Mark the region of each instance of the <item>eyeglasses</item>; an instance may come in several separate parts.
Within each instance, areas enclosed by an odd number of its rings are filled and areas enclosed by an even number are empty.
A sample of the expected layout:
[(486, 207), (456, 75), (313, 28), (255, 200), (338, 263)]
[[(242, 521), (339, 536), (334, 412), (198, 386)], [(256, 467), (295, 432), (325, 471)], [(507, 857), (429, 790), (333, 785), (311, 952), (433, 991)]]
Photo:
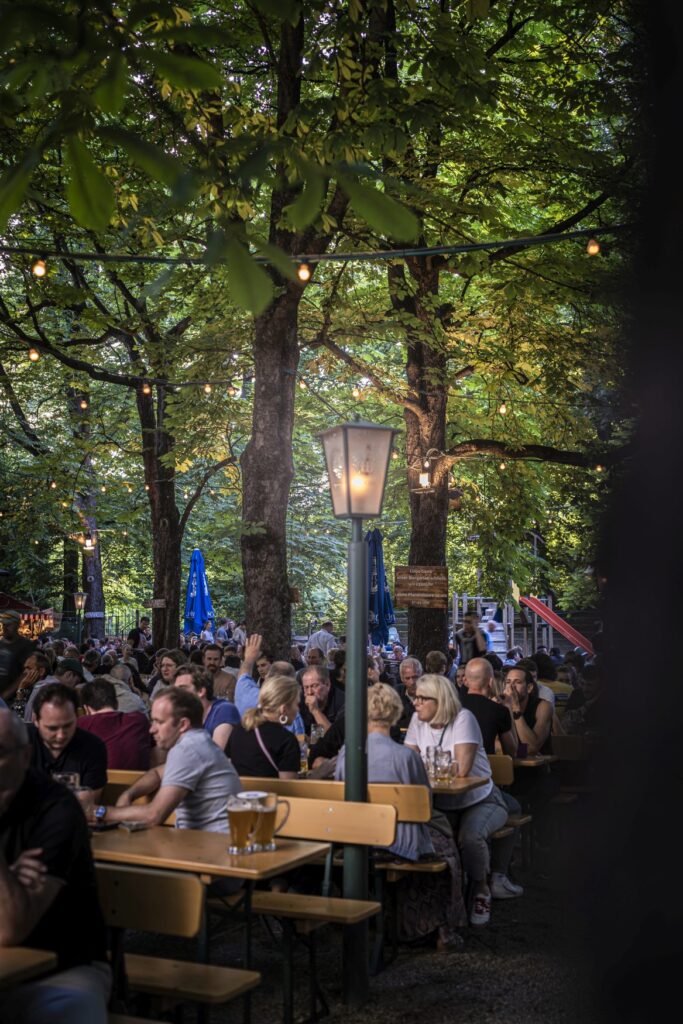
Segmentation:
[(426, 701), (436, 701), (436, 698), (420, 694), (417, 694), (413, 699), (413, 703), (422, 703)]

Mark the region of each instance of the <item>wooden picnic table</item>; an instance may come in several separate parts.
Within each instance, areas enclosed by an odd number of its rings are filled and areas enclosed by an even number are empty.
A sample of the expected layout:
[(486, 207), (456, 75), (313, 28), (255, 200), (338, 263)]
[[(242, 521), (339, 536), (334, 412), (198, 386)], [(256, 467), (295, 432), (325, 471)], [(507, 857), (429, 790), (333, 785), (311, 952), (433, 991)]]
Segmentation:
[(460, 795), (485, 785), (490, 780), (485, 777), (466, 777), (454, 779), (447, 783), (431, 783), (431, 788), (434, 793), (454, 795)]
[(56, 969), (57, 965), (57, 955), (53, 952), (23, 947), (2, 947), (0, 951), (0, 989), (8, 988), (48, 973)]
[(538, 768), (556, 762), (559, 758), (555, 755), (546, 755), (539, 754), (535, 755), (529, 755), (522, 758), (513, 758), (513, 763), (514, 767), (533, 768)]
[(95, 860), (117, 863), (160, 868), (197, 874), (206, 880), (229, 877), (252, 882), (263, 880), (291, 870), (326, 853), (328, 848), (326, 843), (276, 838), (276, 851), (237, 855), (231, 855), (227, 852), (229, 837), (222, 833), (157, 826), (149, 829), (132, 832), (120, 829), (106, 831), (92, 835), (92, 849)]

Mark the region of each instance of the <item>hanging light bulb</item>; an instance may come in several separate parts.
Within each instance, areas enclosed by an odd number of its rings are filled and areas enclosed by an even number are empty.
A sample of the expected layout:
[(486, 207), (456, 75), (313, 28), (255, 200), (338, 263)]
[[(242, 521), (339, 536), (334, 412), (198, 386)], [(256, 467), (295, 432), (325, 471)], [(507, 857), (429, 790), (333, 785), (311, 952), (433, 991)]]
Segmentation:
[(151, 393), (152, 389), (150, 384), (146, 381), (144, 381), (142, 385), (142, 393), (146, 395), (152, 394)]
[(307, 263), (303, 262), (298, 265), (297, 271), (297, 275), (300, 281), (305, 282), (309, 281), (311, 277), (312, 271), (310, 265)]
[(86, 410), (88, 407), (88, 401), (84, 398), (82, 399), (81, 399), (79, 404), (81, 409), (82, 410)]
[(145, 491), (149, 492), (148, 491), (150, 490), (150, 486), (147, 484), (145, 484), (144, 487)]
[(595, 467), (595, 471), (598, 473), (602, 473), (604, 469), (604, 466), (598, 463)]
[(352, 389), (352, 394), (354, 398), (359, 398), (361, 394), (361, 389), (357, 386)]
[(128, 531), (126, 530), (125, 529), (122, 533), (123, 536), (126, 537), (128, 536)]
[(391, 457), (393, 460), (397, 460), (399, 458), (399, 454), (397, 450), (396, 449), (392, 449)]
[(306, 390), (307, 386), (306, 382), (303, 379), (299, 381), (299, 388), (302, 390)]
[(106, 493), (107, 488), (106, 487), (105, 485), (102, 485), (101, 488), (100, 487), (102, 493)]
[(586, 247), (587, 255), (594, 256), (600, 253), (601, 247), (599, 242), (595, 238), (591, 238), (588, 242)]
[(130, 494), (131, 492), (132, 494), (132, 488), (128, 485), (126, 485), (127, 492)]
[(504, 461), (500, 463), (499, 469), (503, 472), (506, 468), (506, 464)]
[(502, 415), (506, 415), (507, 411), (507, 406), (505, 402), (506, 401), (503, 401), (500, 406), (498, 412)]
[(47, 265), (44, 257), (36, 258), (31, 265), (31, 271), (34, 276), (38, 278), (42, 278), (46, 276), (47, 272)]
[(29, 360), (33, 362), (37, 362), (40, 357), (40, 353), (35, 347), (31, 347), (28, 352)]
[(204, 384), (204, 388), (203, 389), (205, 394), (210, 394), (212, 390), (212, 385), (208, 382)]
[(56, 489), (57, 488), (57, 484), (56, 481), (53, 480), (50, 484), (50, 488), (52, 489)]
[(236, 394), (236, 390), (232, 385), (228, 387), (227, 392), (230, 397), (234, 397)]
[(68, 506), (68, 502), (64, 501), (62, 501), (61, 504), (63, 508), (67, 508)]

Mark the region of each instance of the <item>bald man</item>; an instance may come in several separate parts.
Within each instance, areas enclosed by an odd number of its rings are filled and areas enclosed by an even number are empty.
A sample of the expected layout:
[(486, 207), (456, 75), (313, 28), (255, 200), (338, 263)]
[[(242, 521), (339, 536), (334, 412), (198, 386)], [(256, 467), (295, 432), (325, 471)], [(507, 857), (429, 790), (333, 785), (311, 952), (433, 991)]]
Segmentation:
[(486, 754), (496, 754), (496, 738), (499, 739), (503, 753), (515, 757), (517, 751), (518, 739), (512, 718), (507, 707), (492, 700), (494, 674), (491, 664), (484, 658), (472, 658), (465, 667), (464, 682), (467, 691), (461, 698), (462, 705), (474, 714), (481, 729)]

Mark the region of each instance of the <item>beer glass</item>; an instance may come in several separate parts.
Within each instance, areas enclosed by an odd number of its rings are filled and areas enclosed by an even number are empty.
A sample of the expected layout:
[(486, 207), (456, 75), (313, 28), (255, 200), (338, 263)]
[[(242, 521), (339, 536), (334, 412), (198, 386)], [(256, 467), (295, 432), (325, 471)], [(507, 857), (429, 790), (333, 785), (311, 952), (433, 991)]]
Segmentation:
[(254, 805), (251, 801), (243, 799), (238, 796), (230, 796), (227, 805), (230, 834), (230, 844), (228, 848), (229, 853), (235, 855), (251, 853), (253, 848), (249, 841), (254, 830), (258, 814), (258, 805)]
[[(273, 851), (277, 848), (273, 837), (280, 831), (285, 824), (289, 816), (290, 806), (288, 801), (278, 798), (276, 793), (266, 793), (260, 795), (257, 819), (253, 835), (253, 847), (255, 851), (262, 852)], [(279, 805), (285, 807), (285, 812), (280, 822), (276, 825), (278, 809)]]

